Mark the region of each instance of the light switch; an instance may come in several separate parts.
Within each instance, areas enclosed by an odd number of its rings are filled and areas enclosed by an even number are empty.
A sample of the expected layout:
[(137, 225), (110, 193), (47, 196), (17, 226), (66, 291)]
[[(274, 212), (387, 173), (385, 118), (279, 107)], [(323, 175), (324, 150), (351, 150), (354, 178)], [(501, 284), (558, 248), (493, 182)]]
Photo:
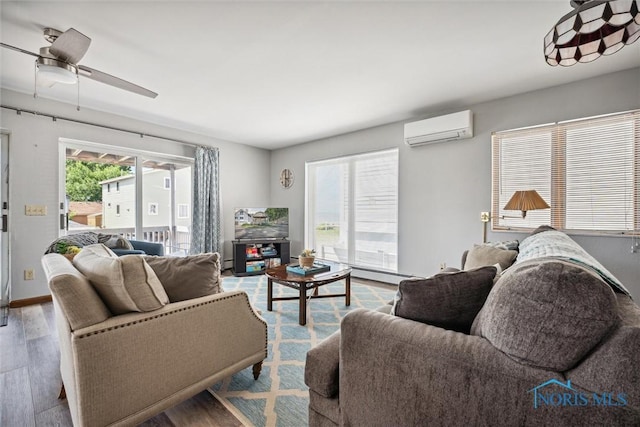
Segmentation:
[(28, 216), (46, 216), (47, 214), (47, 206), (45, 205), (25, 205), (25, 215)]

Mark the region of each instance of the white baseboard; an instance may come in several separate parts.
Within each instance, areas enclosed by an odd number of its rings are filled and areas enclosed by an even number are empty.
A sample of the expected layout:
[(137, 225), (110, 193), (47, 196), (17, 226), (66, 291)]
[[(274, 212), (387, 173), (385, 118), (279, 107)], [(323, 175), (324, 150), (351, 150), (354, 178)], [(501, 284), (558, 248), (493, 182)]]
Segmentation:
[(398, 285), (400, 281), (407, 277), (381, 272), (377, 272), (359, 269), (354, 267), (352, 270), (352, 277), (357, 278), (367, 279), (395, 285)]

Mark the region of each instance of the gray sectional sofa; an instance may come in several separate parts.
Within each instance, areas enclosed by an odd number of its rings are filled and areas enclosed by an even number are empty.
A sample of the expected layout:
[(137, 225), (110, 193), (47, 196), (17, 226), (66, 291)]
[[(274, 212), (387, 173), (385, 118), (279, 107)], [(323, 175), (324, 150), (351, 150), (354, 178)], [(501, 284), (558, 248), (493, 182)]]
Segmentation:
[[(564, 233), (547, 229), (522, 240), (515, 263), (496, 277), (487, 294), (484, 282), (479, 281), (477, 270), (440, 274), (428, 279), (412, 279), (400, 284), (395, 303), (376, 310), (355, 309), (344, 317), (339, 330), (308, 352), (304, 376), (310, 393), (309, 420), (310, 426), (398, 426), (595, 425), (640, 425), (640, 308), (632, 300), (624, 286)], [(464, 294), (475, 291), (476, 298), (485, 298), (470, 325), (450, 324), (454, 312), (461, 309), (449, 300), (459, 298), (457, 292), (464, 277), (480, 285), (465, 289)], [(424, 298), (419, 304), (410, 304), (417, 291), (428, 288), (441, 290), (432, 294), (435, 304)], [(440, 328), (425, 321), (429, 316), (417, 312), (421, 304), (428, 311), (440, 311)], [(480, 258), (474, 252), (475, 269)]]

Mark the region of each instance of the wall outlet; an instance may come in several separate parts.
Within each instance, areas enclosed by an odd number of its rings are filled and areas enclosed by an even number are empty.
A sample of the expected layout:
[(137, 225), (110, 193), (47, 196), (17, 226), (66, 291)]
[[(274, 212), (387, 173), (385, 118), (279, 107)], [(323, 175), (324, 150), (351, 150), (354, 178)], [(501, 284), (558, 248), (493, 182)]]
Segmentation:
[(28, 216), (46, 216), (47, 214), (47, 206), (45, 205), (25, 205), (25, 215)]
[(34, 280), (35, 276), (34, 270), (32, 269), (27, 269), (25, 270), (24, 271), (24, 280)]

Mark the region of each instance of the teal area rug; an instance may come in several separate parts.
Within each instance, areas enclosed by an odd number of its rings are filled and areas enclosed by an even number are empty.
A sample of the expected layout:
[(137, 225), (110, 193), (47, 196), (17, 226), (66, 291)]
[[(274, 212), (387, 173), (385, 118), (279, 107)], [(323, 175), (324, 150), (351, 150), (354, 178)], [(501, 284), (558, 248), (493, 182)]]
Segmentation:
[[(240, 289), (246, 291), (252, 304), (262, 312), (262, 317), (268, 322), (268, 357), (264, 362), (259, 380), (254, 381), (251, 369), (246, 369), (209, 388), (212, 394), (246, 426), (291, 427), (300, 427), (308, 425), (308, 389), (304, 382), (304, 368), (306, 352), (339, 328), (340, 319), (348, 312), (356, 308), (367, 308), (374, 309), (390, 301), (395, 294), (393, 290), (351, 282), (351, 307), (345, 306), (344, 297), (313, 299), (308, 301), (307, 324), (303, 326), (298, 325), (298, 300), (273, 302), (273, 312), (267, 311), (266, 303), (267, 281), (265, 276), (242, 277), (226, 277), (222, 280), (225, 291)], [(319, 288), (320, 294), (344, 292), (344, 283), (340, 281)], [(297, 291), (274, 283), (274, 296), (296, 296)]]

